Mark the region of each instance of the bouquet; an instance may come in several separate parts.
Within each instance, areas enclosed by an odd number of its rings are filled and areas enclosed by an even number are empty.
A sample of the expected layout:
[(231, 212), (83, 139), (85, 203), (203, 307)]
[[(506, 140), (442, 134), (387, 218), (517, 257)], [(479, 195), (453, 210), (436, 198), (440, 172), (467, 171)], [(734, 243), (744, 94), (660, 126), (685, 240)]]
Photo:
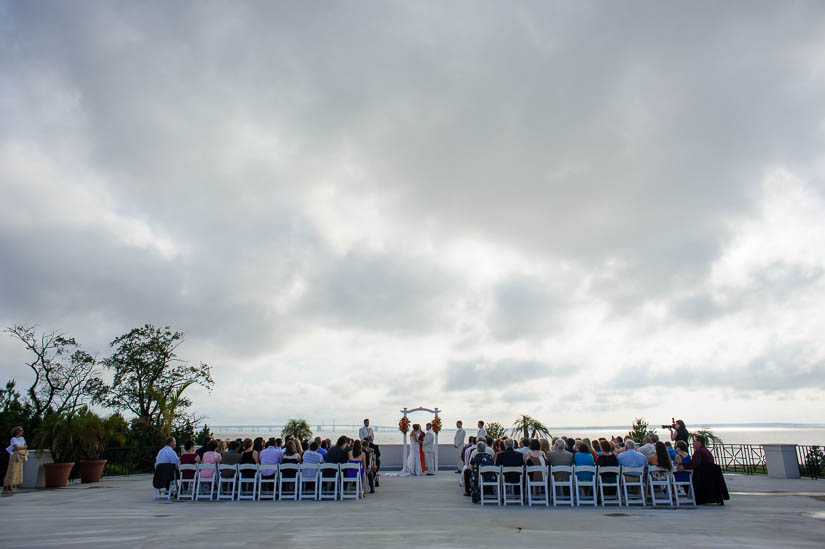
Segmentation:
[(410, 421), (408, 417), (404, 415), (399, 422), (399, 429), (402, 433), (406, 434), (409, 432), (410, 428)]
[(431, 423), (433, 432), (437, 434), (438, 433), (442, 430), (442, 423), (440, 417), (436, 416)]

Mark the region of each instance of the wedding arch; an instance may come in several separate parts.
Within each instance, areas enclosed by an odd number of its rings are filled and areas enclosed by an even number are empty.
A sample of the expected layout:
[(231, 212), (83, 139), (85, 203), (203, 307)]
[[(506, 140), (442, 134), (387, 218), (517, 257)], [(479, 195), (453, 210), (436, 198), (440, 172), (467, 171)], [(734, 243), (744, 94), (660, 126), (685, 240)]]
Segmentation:
[[(400, 411), (403, 415), (401, 422), (404, 423), (407, 418), (408, 414), (419, 412), (427, 412), (433, 414), (435, 418), (439, 418), (439, 413), (444, 411), (436, 407), (434, 409), (430, 409), (421, 407), (410, 409), (405, 407)], [(407, 431), (402, 430), (403, 438), (402, 465), (406, 466), (409, 449)], [(438, 437), (440, 430), (440, 424), (437, 431), (434, 427), (434, 436), (435, 452), (434, 456), (435, 472), (438, 472)]]

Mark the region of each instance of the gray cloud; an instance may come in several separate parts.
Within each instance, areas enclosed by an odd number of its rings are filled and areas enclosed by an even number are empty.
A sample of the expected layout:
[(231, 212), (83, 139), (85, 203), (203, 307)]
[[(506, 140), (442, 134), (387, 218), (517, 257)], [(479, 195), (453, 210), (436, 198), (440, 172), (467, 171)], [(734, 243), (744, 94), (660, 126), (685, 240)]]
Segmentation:
[(492, 391), (515, 384), (525, 384), (550, 377), (567, 377), (573, 373), (573, 368), (567, 365), (561, 365), (555, 366), (536, 361), (515, 359), (506, 359), (490, 361), (485, 359), (477, 359), (466, 361), (454, 361), (447, 365), (444, 387), (445, 391), (460, 391), (478, 389), (488, 389)]

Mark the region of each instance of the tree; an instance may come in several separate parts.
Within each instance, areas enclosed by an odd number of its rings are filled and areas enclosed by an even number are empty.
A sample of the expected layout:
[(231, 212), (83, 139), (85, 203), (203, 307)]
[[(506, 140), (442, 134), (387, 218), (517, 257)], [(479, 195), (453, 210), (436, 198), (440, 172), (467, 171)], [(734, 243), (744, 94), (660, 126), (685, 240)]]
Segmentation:
[(494, 440), (503, 438), (505, 436), (506, 432), (505, 428), (499, 423), (495, 422), (491, 422), (486, 425), (486, 429), (487, 435), (494, 439)]
[(308, 423), (305, 419), (290, 419), (282, 430), (281, 437), (285, 438), (288, 434), (299, 440), (303, 440), (311, 438), (313, 434)]
[(520, 431), (524, 438), (535, 438), (537, 434), (549, 437), (550, 435), (548, 428), (542, 423), (526, 414), (521, 414), (514, 423), (512, 429), (512, 436), (517, 437)]
[(716, 444), (722, 444), (722, 439), (714, 434), (708, 427), (704, 426), (700, 429), (689, 433), (689, 440), (692, 442), (695, 436), (700, 435), (704, 437), (706, 442), (706, 447), (712, 448)]
[(184, 333), (173, 332), (170, 327), (158, 328), (148, 324), (115, 338), (110, 345), (114, 350), (111, 356), (102, 361), (103, 366), (112, 373), (112, 380), (109, 385), (99, 378), (95, 379), (95, 402), (119, 411), (130, 411), (139, 420), (160, 430), (167, 427), (166, 417), (178, 418), (191, 405), (191, 401), (182, 394), (190, 385), (199, 385), (211, 391), (213, 384), (210, 367), (203, 363), (193, 366), (177, 358), (176, 350), (184, 342)]
[(655, 430), (648, 430), (649, 425), (644, 417), (640, 418), (635, 418), (628, 435), (635, 442), (641, 444), (646, 436), (650, 434), (655, 434)]
[(32, 361), (26, 363), (34, 374), (34, 381), (26, 392), (32, 407), (32, 418), (39, 422), (47, 413), (72, 413), (91, 399), (97, 364), (96, 359), (86, 352), (82, 350), (74, 338), (67, 337), (65, 333), (56, 331), (37, 333), (36, 326), (27, 326), (19, 324), (5, 330), (8, 334), (22, 342), (34, 356)]
[(195, 435), (194, 439), (197, 444), (201, 446), (205, 445), (212, 437), (213, 439), (213, 434), (205, 423), (200, 432), (196, 435)]
[(189, 386), (195, 383), (193, 379), (171, 390), (172, 394), (167, 395), (151, 386), (147, 390), (151, 397), (155, 399), (157, 403), (161, 419), (160, 430), (164, 437), (169, 437), (182, 414), (179, 408), (183, 399), (182, 394)]

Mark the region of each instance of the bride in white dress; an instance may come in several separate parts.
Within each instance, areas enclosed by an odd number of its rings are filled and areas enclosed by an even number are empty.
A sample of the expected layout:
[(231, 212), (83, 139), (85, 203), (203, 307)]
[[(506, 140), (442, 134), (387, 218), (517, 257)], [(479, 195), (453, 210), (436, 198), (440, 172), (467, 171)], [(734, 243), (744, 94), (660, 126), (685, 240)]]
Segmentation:
[(420, 425), (415, 423), (410, 438), (410, 451), (404, 469), (404, 471), (411, 475), (422, 475), (422, 468), (419, 449), (420, 445), (419, 437), (420, 433)]

